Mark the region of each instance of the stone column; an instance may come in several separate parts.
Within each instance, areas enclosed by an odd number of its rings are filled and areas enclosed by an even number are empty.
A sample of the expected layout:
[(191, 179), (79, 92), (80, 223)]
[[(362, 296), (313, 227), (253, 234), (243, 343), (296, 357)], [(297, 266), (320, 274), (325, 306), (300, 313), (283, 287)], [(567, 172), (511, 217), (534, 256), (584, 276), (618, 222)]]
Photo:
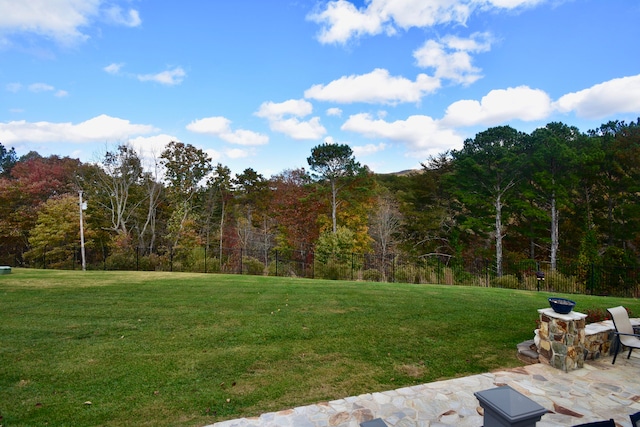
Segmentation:
[(572, 311), (567, 314), (559, 314), (550, 308), (545, 309), (539, 309), (540, 319), (539, 335), (540, 343), (538, 348), (539, 356), (539, 360), (565, 372), (577, 369), (582, 368), (584, 363), (585, 337), (585, 320), (588, 315)]

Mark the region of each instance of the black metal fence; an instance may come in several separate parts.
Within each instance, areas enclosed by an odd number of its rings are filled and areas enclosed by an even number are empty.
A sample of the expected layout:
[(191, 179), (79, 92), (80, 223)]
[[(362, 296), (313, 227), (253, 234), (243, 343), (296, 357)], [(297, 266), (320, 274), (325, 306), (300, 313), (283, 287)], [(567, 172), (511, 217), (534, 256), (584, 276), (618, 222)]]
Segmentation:
[[(464, 264), (454, 262), (448, 256), (411, 257), (395, 254), (317, 254), (311, 251), (250, 250), (238, 248), (199, 247), (195, 248), (169, 248), (151, 253), (141, 248), (109, 253), (106, 249), (86, 249), (87, 269), (219, 273), (261, 275), (382, 282), (419, 283), (497, 287), (524, 290), (631, 297), (640, 298), (640, 268), (620, 266), (561, 264), (552, 270), (547, 263), (528, 260), (517, 263), (505, 263), (502, 276), (496, 275), (493, 260), (480, 259)], [(44, 248), (43, 255), (19, 266), (39, 268), (81, 269), (80, 250), (73, 247), (66, 252)]]

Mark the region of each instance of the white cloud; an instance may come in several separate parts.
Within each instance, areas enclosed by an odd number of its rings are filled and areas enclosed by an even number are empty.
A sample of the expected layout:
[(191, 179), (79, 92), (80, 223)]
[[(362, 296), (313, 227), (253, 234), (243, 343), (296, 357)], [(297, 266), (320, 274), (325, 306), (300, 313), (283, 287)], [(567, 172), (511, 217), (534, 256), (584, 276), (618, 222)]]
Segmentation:
[(329, 101), (343, 103), (361, 102), (372, 103), (395, 104), (403, 102), (419, 102), (424, 95), (433, 92), (441, 85), (438, 79), (422, 74), (418, 75), (415, 82), (403, 77), (391, 77), (386, 69), (376, 69), (368, 74), (346, 76), (325, 85), (315, 85), (305, 91), (304, 97), (324, 101)]
[(640, 113), (640, 75), (632, 76), (613, 79), (593, 86), (589, 88), (576, 92), (567, 94), (558, 99), (554, 104), (557, 109), (562, 112), (574, 111), (577, 116), (593, 119), (597, 119), (616, 114), (625, 113)]
[(109, 21), (117, 25), (121, 25), (129, 27), (136, 27), (140, 25), (141, 21), (138, 11), (131, 9), (126, 12), (123, 11), (121, 7), (117, 6), (112, 6), (112, 7), (105, 9), (105, 15), (108, 20)]
[[(58, 90), (53, 86), (48, 84), (42, 83), (33, 83), (28, 86), (28, 90), (34, 93), (54, 92), (54, 96), (59, 97), (65, 97), (69, 95), (67, 91), (63, 90)], [(22, 87), (18, 83), (15, 87), (17, 91)], [(11, 85), (16, 85), (15, 83)]]
[(381, 33), (392, 34), (397, 33), (398, 29), (406, 30), (413, 27), (422, 28), (432, 27), (441, 24), (459, 24), (464, 25), (472, 13), (477, 10), (510, 9), (538, 4), (545, 0), (390, 0), (369, 0), (365, 2), (366, 6), (359, 8), (349, 1), (343, 0), (332, 0), (327, 2), (320, 8), (308, 15), (307, 19), (317, 23), (321, 26), (317, 39), (324, 44), (344, 44), (352, 38), (356, 38), (367, 35), (376, 35)]
[(490, 0), (487, 2), (495, 7), (509, 9), (513, 9), (521, 7), (530, 7), (544, 2), (546, 0)]
[(38, 93), (50, 91), (53, 91), (55, 88), (53, 86), (43, 83), (32, 83), (34, 84), (30, 84), (28, 88), (30, 92)]
[(129, 139), (128, 141), (139, 155), (146, 157), (155, 158), (159, 159), (161, 154), (164, 150), (169, 142), (174, 141), (179, 141), (179, 138), (175, 136), (166, 134), (156, 134), (158, 135), (146, 136), (139, 136)]
[(114, 74), (114, 75), (118, 74), (124, 65), (124, 63), (113, 63), (103, 68), (104, 71), (110, 74)]
[(461, 148), (464, 139), (454, 130), (443, 126), (442, 123), (427, 116), (421, 115), (410, 116), (405, 120), (398, 120), (391, 122), (380, 119), (374, 119), (371, 115), (362, 113), (351, 116), (342, 126), (341, 130), (356, 132), (370, 138), (383, 139), (406, 145), (410, 156), (418, 158), (424, 158), (430, 155), (435, 155), (454, 148)]
[(281, 103), (267, 102), (263, 103), (256, 114), (259, 117), (274, 119), (279, 119), (286, 115), (293, 115), (299, 117), (303, 117), (312, 113), (313, 107), (311, 103), (302, 99), (297, 100), (288, 100)]
[(186, 126), (187, 130), (197, 133), (213, 135), (227, 142), (235, 144), (248, 146), (263, 145), (268, 143), (269, 139), (267, 135), (262, 134), (255, 132), (241, 129), (233, 131), (231, 129), (231, 121), (224, 117), (218, 116), (195, 120)]
[(256, 153), (252, 150), (248, 150), (236, 148), (232, 148), (234, 149), (227, 149), (224, 153), (228, 158), (233, 159), (246, 158)]
[(159, 174), (158, 178), (162, 180), (162, 171), (159, 166), (160, 156), (170, 141), (180, 141), (176, 136), (165, 134), (156, 134), (158, 135), (146, 136), (139, 136), (128, 139), (128, 143), (132, 146), (140, 158), (145, 170), (151, 172), (155, 172)]
[(330, 136), (328, 136), (324, 138), (324, 143), (329, 144), (335, 144), (337, 143), (334, 138), (335, 137)]
[(313, 21), (323, 26), (318, 35), (318, 40), (322, 43), (344, 43), (349, 40), (352, 36), (358, 36), (368, 34), (379, 34), (383, 29), (383, 23), (381, 17), (374, 13), (370, 13), (366, 10), (359, 10), (350, 2), (343, 0), (335, 0), (327, 3), (325, 10), (318, 11), (309, 15), (308, 19)]
[(186, 72), (180, 67), (176, 67), (176, 68), (155, 74), (146, 74), (137, 76), (138, 80), (144, 82), (151, 81), (162, 84), (171, 86), (180, 84), (184, 79)]
[(544, 91), (537, 89), (532, 89), (526, 86), (521, 86), (514, 88), (492, 90), (479, 101), (473, 100), (463, 100), (455, 102), (448, 107), (442, 121), (447, 127), (482, 125), (492, 126), (512, 120), (534, 121), (546, 118), (553, 110), (550, 98)]
[(221, 160), (223, 156), (222, 155), (219, 151), (212, 149), (207, 149), (203, 151), (209, 156), (209, 157), (213, 163), (217, 163)]
[(481, 70), (473, 66), (470, 53), (476, 53), (489, 51), (492, 43), (491, 36), (487, 33), (473, 33), (471, 37), (465, 39), (453, 36), (446, 36), (440, 41), (429, 40), (416, 50), (413, 54), (418, 66), (425, 68), (431, 68), (435, 69), (435, 77), (441, 79), (446, 79), (451, 80), (457, 83), (468, 85), (482, 77), (480, 73)]
[(193, 132), (200, 133), (216, 135), (230, 131), (230, 125), (231, 121), (223, 117), (210, 117), (207, 118), (195, 120), (186, 126), (187, 129)]
[(101, 115), (77, 124), (66, 122), (62, 123), (15, 121), (0, 123), (0, 139), (3, 143), (32, 142), (44, 143), (51, 142), (59, 142), (80, 143), (129, 140), (130, 136), (148, 134), (156, 130), (153, 126), (147, 125), (133, 124), (126, 120), (105, 115)]
[[(30, 33), (53, 39), (59, 43), (67, 45), (83, 41), (90, 37), (83, 31), (94, 21), (104, 15), (105, 19), (115, 25), (137, 26), (141, 22), (137, 11), (131, 10), (124, 14), (113, 8), (100, 9), (105, 0), (19, 0), (0, 0), (0, 32), (11, 34), (24, 33)], [(119, 9), (116, 5), (115, 9)]]
[(259, 117), (266, 118), (269, 122), (270, 128), (274, 131), (282, 133), (296, 140), (311, 140), (318, 139), (326, 134), (326, 130), (320, 123), (319, 117), (313, 117), (308, 120), (299, 120), (311, 114), (313, 110), (312, 104), (304, 100), (289, 100), (281, 103), (267, 102), (263, 103), (255, 114)]
[(342, 114), (342, 109), (335, 107), (333, 107), (326, 110), (326, 112), (327, 116), (331, 116), (340, 117)]
[(326, 134), (326, 130), (320, 123), (318, 117), (314, 117), (306, 121), (301, 121), (296, 118), (291, 118), (270, 122), (270, 128), (274, 131), (282, 133), (296, 140), (317, 140)]
[(151, 74), (120, 73), (125, 65), (124, 63), (111, 63), (103, 68), (104, 71), (110, 74), (123, 76), (129, 78), (135, 78), (142, 82), (154, 82), (165, 85), (170, 86), (178, 85), (182, 83), (187, 74), (183, 68), (178, 66), (159, 73)]
[(88, 24), (91, 18), (98, 14), (99, 1), (95, 0), (82, 1), (78, 0), (55, 1), (45, 0), (24, 0), (20, 1), (0, 0), (0, 9), (2, 13), (0, 17), (0, 29), (10, 33), (18, 33), (27, 32), (53, 38), (59, 42), (66, 44), (88, 38), (78, 29)]
[(386, 149), (387, 145), (383, 143), (377, 144), (368, 144), (361, 146), (353, 146), (352, 149), (356, 157), (361, 157), (374, 154), (378, 152), (382, 151)]

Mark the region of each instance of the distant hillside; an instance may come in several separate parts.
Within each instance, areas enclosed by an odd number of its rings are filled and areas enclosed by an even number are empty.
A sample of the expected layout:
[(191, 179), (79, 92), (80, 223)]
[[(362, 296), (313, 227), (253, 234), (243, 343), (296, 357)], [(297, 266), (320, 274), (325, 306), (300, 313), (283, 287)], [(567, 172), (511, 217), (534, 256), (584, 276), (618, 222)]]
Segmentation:
[(376, 175), (384, 177), (385, 176), (406, 176), (410, 175), (414, 173), (421, 173), (423, 169), (407, 169), (409, 170), (405, 170), (397, 172), (388, 173), (380, 174), (376, 174)]

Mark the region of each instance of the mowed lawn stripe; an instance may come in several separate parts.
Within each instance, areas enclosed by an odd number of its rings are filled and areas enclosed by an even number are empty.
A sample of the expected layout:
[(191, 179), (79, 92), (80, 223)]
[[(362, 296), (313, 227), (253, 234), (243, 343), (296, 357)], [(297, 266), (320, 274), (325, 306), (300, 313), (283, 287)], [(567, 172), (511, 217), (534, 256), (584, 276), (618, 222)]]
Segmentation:
[[(119, 426), (202, 426), (213, 422), (345, 397), (521, 365), (515, 356), (517, 343), (532, 338), (538, 308), (546, 307), (549, 294), (489, 288), (330, 281), (274, 277), (150, 272), (59, 271), (14, 269), (12, 274), (0, 276), (0, 424), (10, 426), (48, 425)], [(639, 300), (573, 295), (578, 310), (623, 305), (640, 314)]]

